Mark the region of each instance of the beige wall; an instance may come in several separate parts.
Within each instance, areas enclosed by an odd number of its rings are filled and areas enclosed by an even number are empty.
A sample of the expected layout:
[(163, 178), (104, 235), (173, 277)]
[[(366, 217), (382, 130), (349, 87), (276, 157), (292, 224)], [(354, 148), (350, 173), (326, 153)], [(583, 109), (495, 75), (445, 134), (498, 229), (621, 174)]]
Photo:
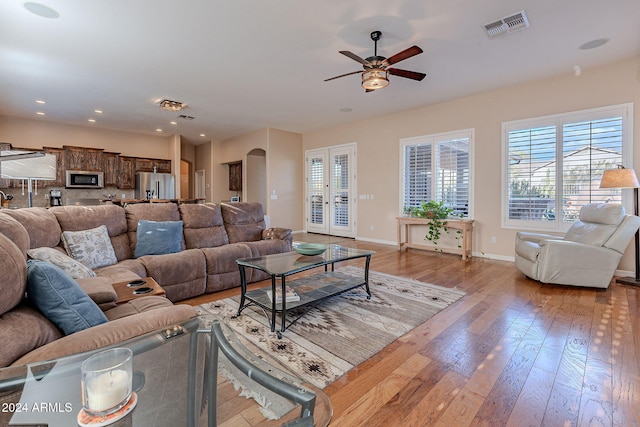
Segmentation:
[[(410, 110), (303, 135), (304, 150), (353, 142), (358, 142), (358, 194), (374, 194), (373, 200), (358, 200), (358, 239), (396, 243), (396, 228), (395, 217), (399, 215), (399, 141), (403, 138), (471, 128), (475, 129), (475, 165), (474, 199), (476, 224), (473, 249), (475, 253), (481, 253), (511, 260), (516, 230), (501, 229), (501, 124), (507, 121), (630, 102), (636, 102), (634, 140), (640, 143), (640, 57), (595, 69), (584, 69), (581, 76), (577, 77), (569, 70), (564, 75)], [(630, 260), (633, 255), (629, 249), (622, 267), (633, 270)], [(634, 164), (640, 166), (640, 149), (635, 149)], [(496, 236), (496, 243), (490, 243), (490, 236)]]
[(293, 229), (295, 231), (304, 229), (301, 214), (304, 207), (304, 197), (303, 184), (304, 168), (302, 144), (302, 135), (276, 129), (269, 129), (268, 138), (267, 161), (267, 211), (271, 217), (271, 225), (275, 227), (279, 226)]
[[(228, 190), (228, 167), (225, 163), (237, 161), (243, 161), (243, 175), (245, 175), (246, 155), (252, 150), (258, 148), (267, 151), (267, 129), (263, 129), (221, 142), (213, 142), (213, 159), (212, 163), (213, 183), (214, 188), (213, 195), (213, 201), (217, 203), (221, 201), (228, 200), (233, 196), (238, 192)], [(243, 187), (246, 181), (243, 176)], [(244, 199), (241, 193), (241, 200), (245, 200)]]
[(200, 170), (205, 170), (205, 196), (207, 202), (213, 202), (213, 188), (212, 165), (212, 147), (213, 145), (210, 141), (209, 143), (201, 144), (196, 146), (196, 150), (195, 171)]
[(172, 159), (169, 149), (169, 138), (142, 134), (102, 129), (90, 126), (84, 127), (47, 122), (42, 120), (23, 119), (0, 116), (0, 141), (11, 143), (14, 147), (37, 148), (42, 148), (43, 146), (58, 147), (65, 145), (105, 149), (110, 152), (117, 152), (127, 156)]
[[(266, 200), (265, 213), (271, 216), (271, 226), (280, 226), (298, 230), (302, 230), (302, 221), (300, 213), (303, 207), (302, 174), (302, 135), (295, 133), (274, 129), (266, 128), (221, 142), (212, 142), (213, 201), (217, 202), (229, 199), (237, 193), (228, 190), (228, 168), (225, 163), (239, 160), (243, 161), (243, 188), (246, 188), (246, 180), (247, 155), (254, 149), (263, 149), (266, 153)], [(274, 189), (277, 199), (271, 199)]]

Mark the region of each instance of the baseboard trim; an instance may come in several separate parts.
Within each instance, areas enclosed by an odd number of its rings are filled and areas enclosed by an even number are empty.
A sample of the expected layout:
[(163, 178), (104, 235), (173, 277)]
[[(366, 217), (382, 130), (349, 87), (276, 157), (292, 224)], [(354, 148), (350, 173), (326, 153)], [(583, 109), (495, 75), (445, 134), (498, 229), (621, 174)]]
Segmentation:
[(395, 241), (391, 241), (376, 239), (367, 238), (358, 236), (357, 237), (356, 235), (355, 240), (373, 243), (388, 245), (393, 246), (397, 246), (397, 242)]

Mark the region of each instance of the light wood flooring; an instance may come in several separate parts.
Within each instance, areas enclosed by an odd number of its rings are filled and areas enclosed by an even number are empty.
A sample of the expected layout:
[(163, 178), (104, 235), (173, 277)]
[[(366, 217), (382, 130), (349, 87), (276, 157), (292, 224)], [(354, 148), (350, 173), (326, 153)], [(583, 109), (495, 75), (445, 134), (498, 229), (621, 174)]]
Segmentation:
[[(296, 234), (296, 240), (311, 242), (332, 242), (376, 251), (370, 269), (465, 291), (466, 296), (424, 323), (348, 373), (325, 389), (333, 404), (332, 426), (632, 426), (640, 425), (640, 289), (614, 283), (605, 290), (540, 284), (523, 276), (512, 263), (476, 257), (464, 263), (459, 256), (415, 250), (399, 252), (396, 247), (312, 234)], [(204, 296), (187, 301), (195, 305), (236, 294), (237, 289)], [(228, 425), (243, 425), (244, 420), (236, 419)], [(241, 411), (235, 407), (230, 413)]]

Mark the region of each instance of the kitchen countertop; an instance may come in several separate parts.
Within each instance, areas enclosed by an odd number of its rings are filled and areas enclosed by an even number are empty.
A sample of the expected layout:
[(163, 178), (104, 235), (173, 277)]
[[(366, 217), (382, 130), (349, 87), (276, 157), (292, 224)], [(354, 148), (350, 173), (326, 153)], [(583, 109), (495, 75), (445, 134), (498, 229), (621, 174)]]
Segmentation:
[(205, 202), (206, 199), (201, 198), (183, 199), (184, 198), (176, 199), (127, 199), (115, 198), (113, 199), (102, 199), (101, 202), (106, 203), (110, 202), (117, 205), (124, 206), (127, 204), (136, 203), (168, 203), (168, 202), (180, 204), (183, 203), (191, 203), (193, 204), (198, 203)]

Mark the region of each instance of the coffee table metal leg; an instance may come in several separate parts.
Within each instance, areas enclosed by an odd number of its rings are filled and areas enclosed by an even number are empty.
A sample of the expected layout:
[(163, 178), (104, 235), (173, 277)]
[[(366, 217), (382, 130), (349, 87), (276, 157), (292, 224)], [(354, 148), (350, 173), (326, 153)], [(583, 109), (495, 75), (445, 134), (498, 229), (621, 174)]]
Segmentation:
[(241, 298), (238, 310), (238, 314), (237, 315), (239, 316), (244, 307), (245, 300), (245, 296), (247, 289), (247, 284), (245, 266), (241, 265), (239, 265), (239, 269), (241, 281)]
[(270, 324), (271, 328), (271, 332), (275, 332), (276, 322), (276, 316), (277, 312), (276, 307), (276, 288), (277, 284), (275, 275), (271, 275), (272, 285), (272, 300), (271, 319)]
[(281, 334), (285, 332), (286, 328), (286, 284), (285, 275), (281, 276), (282, 296), (282, 301), (281, 324), (281, 332), (279, 335), (278, 333), (278, 338), (281, 338)]
[(365, 286), (367, 294), (367, 299), (371, 299), (371, 294), (369, 286), (369, 281), (368, 277), (369, 273), (369, 268), (371, 256), (366, 256), (365, 266), (364, 271), (364, 276)]

